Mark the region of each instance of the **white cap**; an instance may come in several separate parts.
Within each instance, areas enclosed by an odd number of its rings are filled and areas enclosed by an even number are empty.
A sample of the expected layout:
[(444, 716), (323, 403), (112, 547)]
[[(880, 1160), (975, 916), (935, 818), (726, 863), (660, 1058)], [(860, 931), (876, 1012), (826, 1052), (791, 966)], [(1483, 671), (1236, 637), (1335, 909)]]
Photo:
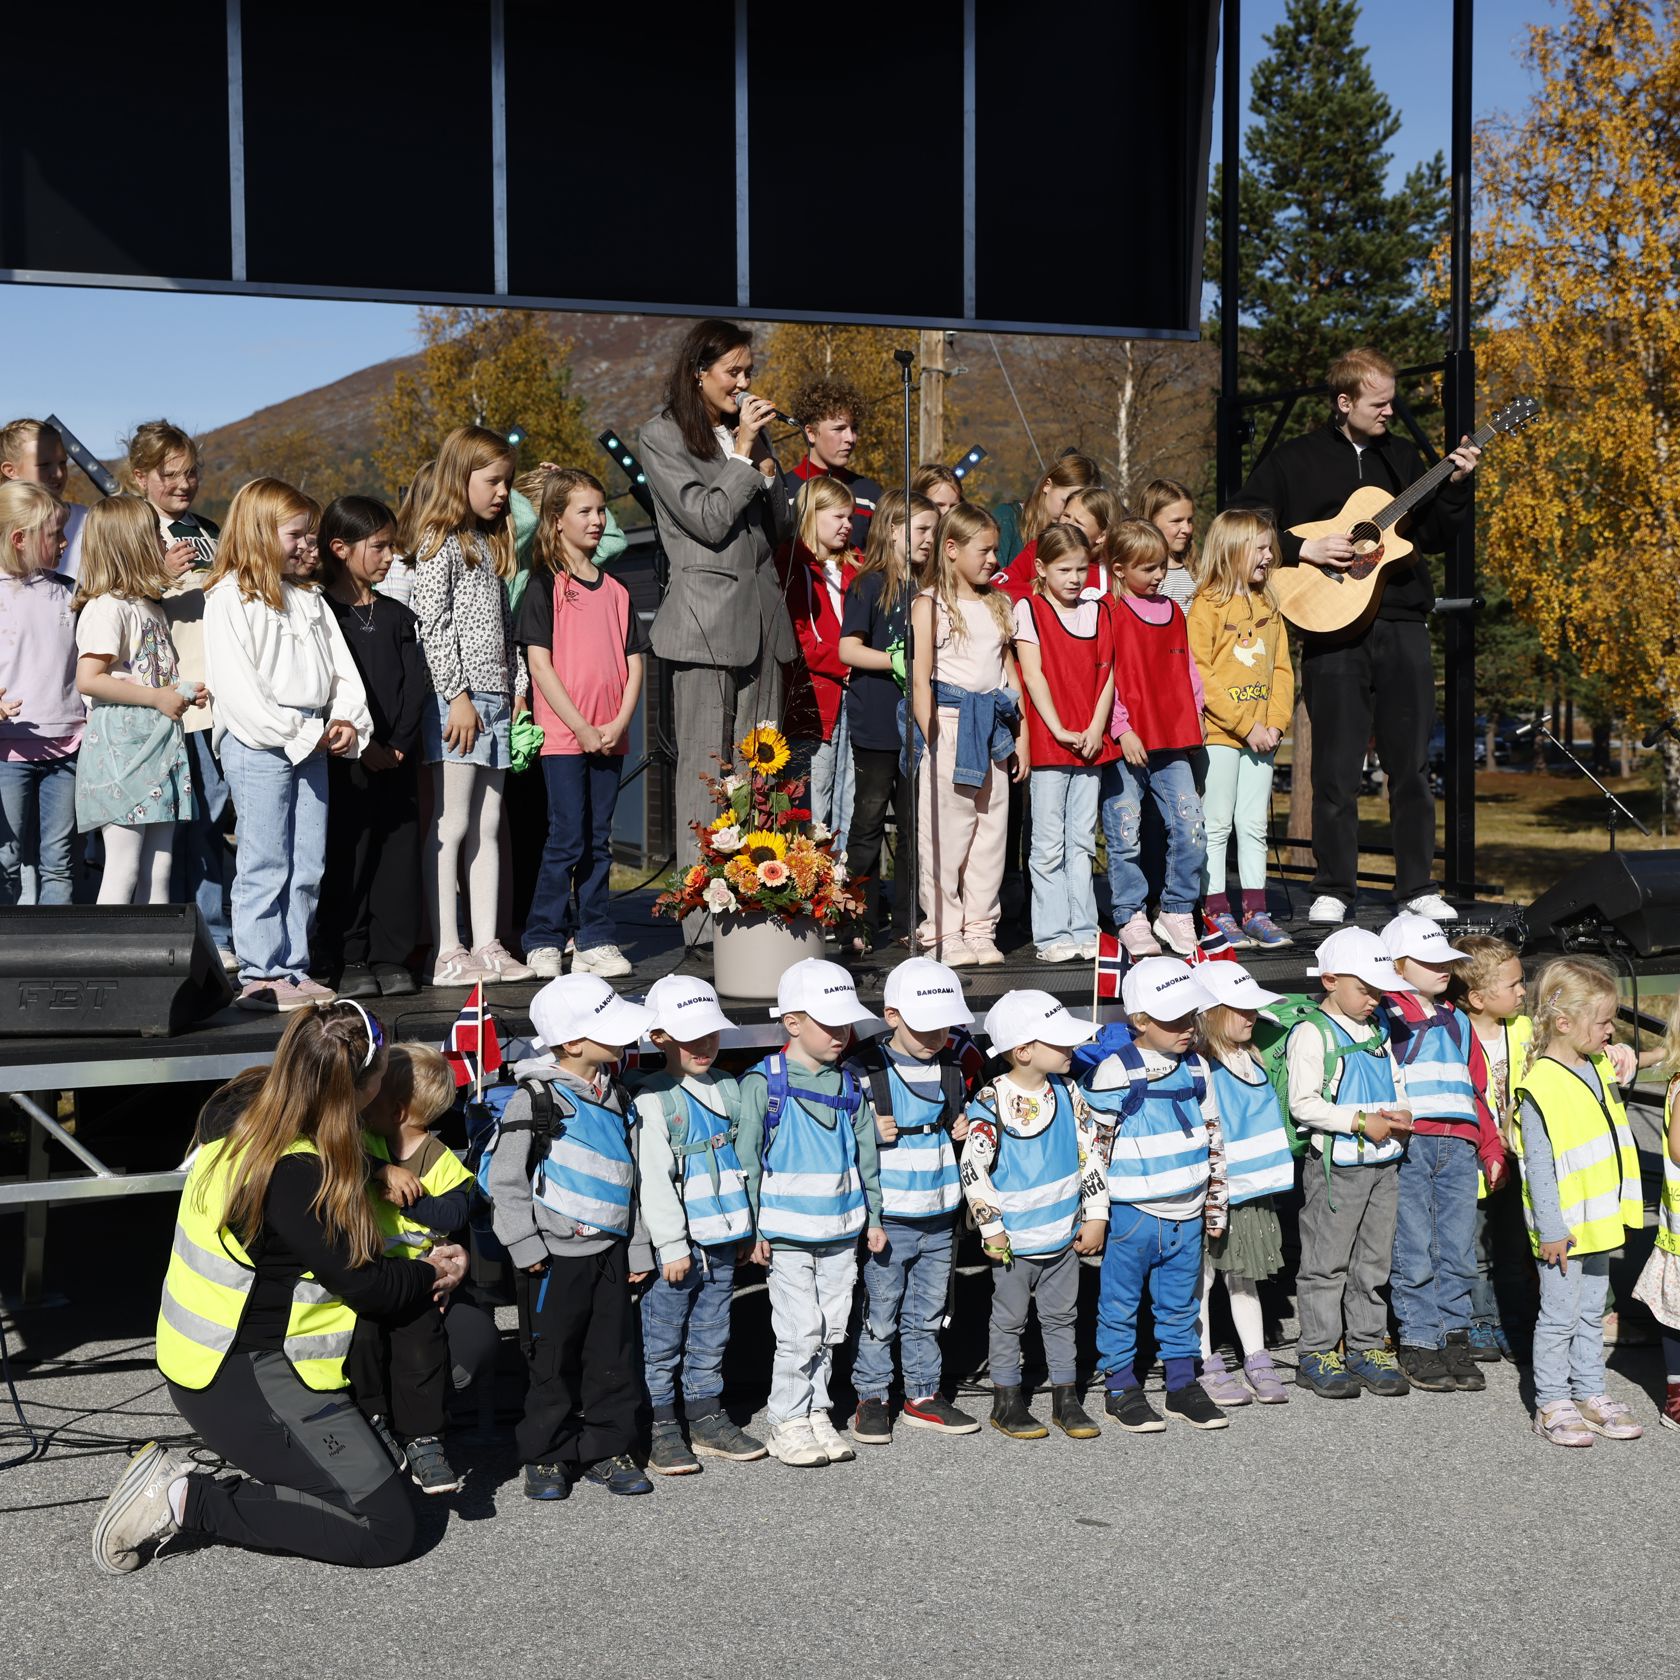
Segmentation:
[(1265, 990), (1249, 972), (1236, 962), (1220, 960), (1196, 965), (1195, 978), (1216, 1004), (1240, 1010), (1258, 1010), (1283, 1000), (1281, 995)]
[(1141, 1013), (1162, 1021), (1177, 1020), (1209, 1006), (1217, 1000), (1203, 985), (1197, 972), (1178, 958), (1158, 956), (1138, 960), (1127, 969), (1122, 984), (1122, 1004), (1127, 1013)]
[(974, 1018), (965, 1002), (960, 981), (955, 972), (945, 965), (928, 958), (912, 957), (897, 965), (885, 982), (883, 1005), (897, 1010), (909, 1027), (919, 1032), (971, 1024)]
[(1060, 1001), (1047, 992), (1035, 988), (1008, 991), (995, 1002), (985, 1016), (984, 1029), (989, 1037), (993, 1053), (1001, 1055), (1022, 1044), (1041, 1042), (1068, 1048), (1087, 1042), (1100, 1030), (1095, 1022), (1073, 1017)]
[(659, 978), (649, 990), (643, 1002), (653, 1015), (652, 1029), (662, 1030), (679, 1043), (692, 1043), (714, 1032), (723, 1032), (735, 1026), (722, 1012), (714, 988), (702, 978), (672, 974)]
[(1351, 974), (1383, 992), (1411, 992), (1417, 989), (1400, 977), (1381, 938), (1369, 930), (1353, 927), (1343, 927), (1330, 934), (1317, 948), (1314, 965), (1306, 970), (1310, 976)]
[(809, 958), (796, 963), (783, 972), (778, 985), (776, 1006), (768, 1012), (772, 1018), (780, 1018), (790, 1013), (804, 1013), (826, 1027), (840, 1027), (874, 1019), (869, 1011), (858, 1001), (852, 976), (840, 965), (820, 959)]
[(1470, 954), (1451, 946), (1444, 931), (1436, 921), (1422, 915), (1402, 913), (1391, 920), (1382, 930), (1381, 939), (1390, 956), (1397, 960), (1404, 957), (1432, 964), (1444, 964), (1466, 959)]
[(601, 976), (573, 974), (549, 981), (534, 997), (529, 1010), (533, 1028), (532, 1043), (539, 1049), (554, 1049), (570, 1042), (588, 1039), (609, 1047), (628, 1047), (639, 1042), (654, 1020), (652, 1011), (619, 996)]

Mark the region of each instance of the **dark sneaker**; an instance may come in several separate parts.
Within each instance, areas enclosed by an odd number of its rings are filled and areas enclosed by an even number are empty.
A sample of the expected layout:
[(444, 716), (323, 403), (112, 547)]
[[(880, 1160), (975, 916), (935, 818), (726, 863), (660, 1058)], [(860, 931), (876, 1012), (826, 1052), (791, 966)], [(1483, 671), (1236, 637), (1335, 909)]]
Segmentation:
[(1459, 1390), (1473, 1392), (1486, 1390), (1486, 1378), (1477, 1366), (1468, 1331), (1454, 1331), (1447, 1334), (1445, 1347), (1442, 1351), (1445, 1367)]
[(1300, 1356), (1295, 1379), (1298, 1386), (1310, 1389), (1322, 1399), (1356, 1399), (1363, 1393), (1359, 1381), (1349, 1373), (1340, 1354), (1333, 1351), (1307, 1353)]
[(571, 1490), (571, 1483), (563, 1467), (556, 1463), (543, 1464), (527, 1464), (524, 1468), (524, 1496), (530, 1500), (557, 1501), (567, 1499)]
[(1501, 1347), (1502, 1334), (1497, 1326), (1485, 1324), (1473, 1324), (1468, 1331), (1468, 1344), (1472, 1358), (1478, 1362), (1493, 1363), (1498, 1362), (1505, 1356)]
[(1048, 1428), (1033, 1417), (1026, 1405), (1019, 1385), (1007, 1386), (994, 1385), (990, 1422), (992, 1427), (1013, 1438), (1027, 1440), (1045, 1439), (1048, 1435)]
[(741, 1462), (752, 1462), (768, 1457), (768, 1449), (764, 1442), (737, 1427), (721, 1409), (712, 1413), (690, 1419), (690, 1439), (693, 1450), (699, 1456), (709, 1456)]
[(1151, 1433), (1165, 1431), (1165, 1419), (1148, 1402), (1141, 1387), (1130, 1386), (1117, 1391), (1108, 1390), (1105, 1397), (1105, 1411), (1123, 1430), (1133, 1433)]
[(1407, 1393), (1410, 1385), (1393, 1353), (1384, 1348), (1361, 1350), (1350, 1353), (1344, 1362), (1347, 1373), (1369, 1391), (1381, 1397), (1395, 1397)]
[(654, 1421), (652, 1428), (647, 1469), (663, 1475), (675, 1476), (700, 1473), (702, 1466), (683, 1438), (680, 1426), (674, 1419)]
[(1448, 1368), (1441, 1350), (1402, 1344), (1398, 1352), (1399, 1367), (1413, 1387), (1429, 1392), (1453, 1392), (1459, 1386)]
[(849, 1427), (849, 1433), (859, 1444), (878, 1445), (890, 1444), (893, 1436), (891, 1417), (885, 1401), (880, 1398), (861, 1399)]
[(604, 1488), (610, 1493), (617, 1495), (639, 1495), (651, 1492), (653, 1484), (628, 1455), (620, 1454), (597, 1462), (584, 1471), (582, 1479)]
[(380, 986), (371, 969), (366, 964), (346, 964), (333, 988), (337, 997), (345, 999), (373, 998), (381, 995)]
[(433, 1495), (457, 1492), (464, 1488), (464, 1476), (451, 1466), (438, 1436), (411, 1438), (406, 1444), (405, 1454), (411, 1479), (424, 1494)]
[(1072, 1439), (1090, 1439), (1100, 1437), (1101, 1430), (1082, 1405), (1075, 1385), (1053, 1385), (1052, 1394), (1052, 1422)]
[(373, 976), (381, 996), (387, 997), (415, 995), (419, 988), (413, 974), (404, 966), (391, 963), (377, 963), (372, 966)]
[(376, 1413), (368, 1419), (370, 1427), (378, 1438), (399, 1472), (407, 1471), (408, 1467), (408, 1459), (403, 1449), (394, 1436), (385, 1417)]
[(1225, 1412), (1214, 1402), (1200, 1382), (1192, 1382), (1185, 1387), (1171, 1391), (1166, 1395), (1163, 1408), (1167, 1418), (1176, 1418), (1200, 1430), (1215, 1430), (1229, 1427), (1229, 1420)]
[(904, 1424), (950, 1434), (966, 1434), (978, 1432), (981, 1426), (977, 1419), (947, 1403), (940, 1395), (905, 1400), (900, 1419)]

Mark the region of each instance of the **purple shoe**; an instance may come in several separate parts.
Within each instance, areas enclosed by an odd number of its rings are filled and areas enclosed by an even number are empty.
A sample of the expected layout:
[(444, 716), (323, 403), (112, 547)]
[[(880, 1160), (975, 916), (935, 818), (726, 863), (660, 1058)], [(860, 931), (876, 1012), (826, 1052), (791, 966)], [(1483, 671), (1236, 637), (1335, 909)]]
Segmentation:
[[(1221, 936), (1227, 948), (1237, 949), (1246, 948), (1250, 942), (1234, 916), (1227, 911), (1221, 912), (1206, 911), (1202, 917), (1209, 932)], [(1203, 940), (1203, 950), (1208, 950), (1210, 942)]]
[(1247, 1405), (1253, 1398), (1239, 1374), (1227, 1369), (1220, 1354), (1214, 1353), (1203, 1360), (1203, 1372), (1199, 1382), (1209, 1399), (1222, 1409)]
[(1269, 1352), (1262, 1350), (1245, 1358), (1243, 1368), (1249, 1384), (1253, 1389), (1255, 1399), (1262, 1404), (1286, 1404), (1289, 1396), (1277, 1373)]
[(1280, 930), (1266, 912), (1260, 911), (1248, 916), (1242, 925), (1242, 930), (1249, 943), (1262, 949), (1280, 949), (1292, 946), (1292, 938)]

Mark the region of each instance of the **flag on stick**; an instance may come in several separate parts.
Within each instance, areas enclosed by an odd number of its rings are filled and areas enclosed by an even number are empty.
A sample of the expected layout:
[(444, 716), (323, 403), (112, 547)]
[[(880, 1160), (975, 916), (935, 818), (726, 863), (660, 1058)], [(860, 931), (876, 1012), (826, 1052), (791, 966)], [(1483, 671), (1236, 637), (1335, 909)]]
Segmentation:
[(482, 994), (482, 986), (475, 985), (440, 1049), (452, 1071), (457, 1086), (474, 1085), (476, 1090), (482, 1087), (484, 1077), (497, 1071), (502, 1065), (502, 1055), (494, 1016)]
[(1100, 933), (1094, 976), (1093, 1009), (1098, 1002), (1120, 1000), (1123, 978), (1131, 960), (1116, 935)]

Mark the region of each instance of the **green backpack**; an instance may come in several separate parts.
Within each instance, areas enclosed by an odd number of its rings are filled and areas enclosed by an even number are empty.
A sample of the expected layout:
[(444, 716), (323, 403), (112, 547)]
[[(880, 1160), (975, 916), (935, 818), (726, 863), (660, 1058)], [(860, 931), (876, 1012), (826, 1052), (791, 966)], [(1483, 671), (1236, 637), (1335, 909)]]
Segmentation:
[[(1321, 1035), (1324, 1053), (1324, 1080), (1320, 1095), (1330, 1101), (1339, 1083), (1341, 1061), (1352, 1055), (1374, 1051), (1383, 1043), (1384, 1032), (1379, 1019), (1368, 1038), (1344, 1043), (1328, 1021), (1321, 1002), (1303, 994), (1286, 994), (1280, 1002), (1267, 1007), (1257, 1020), (1252, 1047), (1275, 1093), (1292, 1154), (1298, 1160), (1308, 1152), (1309, 1130), (1297, 1127), (1289, 1110), (1286, 1047), (1293, 1028), (1307, 1021), (1314, 1025)], [(1331, 1158), (1328, 1149), (1324, 1153), (1327, 1178)]]

